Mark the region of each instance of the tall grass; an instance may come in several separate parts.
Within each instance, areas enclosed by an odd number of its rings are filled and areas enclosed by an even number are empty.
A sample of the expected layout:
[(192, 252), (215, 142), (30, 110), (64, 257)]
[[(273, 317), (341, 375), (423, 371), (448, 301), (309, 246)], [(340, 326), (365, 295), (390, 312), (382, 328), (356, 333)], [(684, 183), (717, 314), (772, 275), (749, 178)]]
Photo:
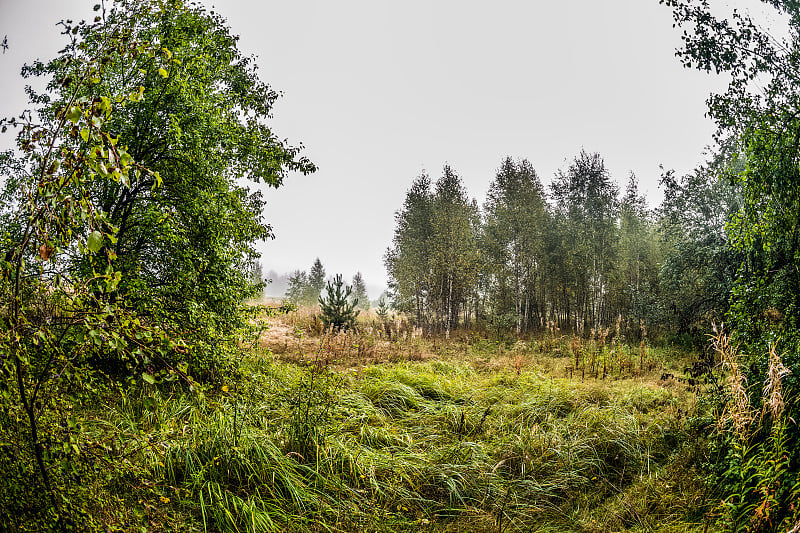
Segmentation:
[(385, 358), (380, 364), (360, 365), (357, 346), (364, 334), (314, 337), (312, 344), (297, 343), (297, 354), (288, 361), (263, 350), (246, 351), (229, 379), (201, 395), (150, 386), (125, 391), (91, 422), (99, 441), (114, 436), (107, 453), (123, 465), (107, 486), (119, 491), (130, 505), (129, 521), (151, 528), (231, 532), (308, 531), (602, 531), (602, 522), (619, 528), (654, 529), (655, 520), (663, 520), (682, 530), (702, 527), (687, 521), (686, 513), (664, 506), (657, 479), (665, 476), (686, 487), (686, 497), (675, 502), (695, 501), (688, 494), (698, 490), (668, 463), (682, 450), (689, 455), (689, 435), (681, 424), (678, 406), (685, 407), (692, 394), (683, 386), (660, 387), (656, 380), (619, 376), (612, 381), (565, 377), (562, 364), (576, 357), (568, 339), (558, 340), (558, 352), (545, 352), (536, 341), (509, 346), (467, 338), (459, 343), (433, 343), (408, 335), (404, 341), (375, 339), (376, 358), (389, 342), (399, 354), (427, 353), (432, 356)]

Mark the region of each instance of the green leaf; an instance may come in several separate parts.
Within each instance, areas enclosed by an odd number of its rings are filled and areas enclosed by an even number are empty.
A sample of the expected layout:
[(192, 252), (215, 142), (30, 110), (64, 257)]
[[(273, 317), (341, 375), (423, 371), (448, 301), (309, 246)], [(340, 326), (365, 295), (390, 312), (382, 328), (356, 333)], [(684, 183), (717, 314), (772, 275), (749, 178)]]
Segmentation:
[(101, 232), (94, 230), (89, 236), (87, 240), (87, 246), (93, 253), (97, 253), (101, 249), (103, 242), (103, 236)]
[(70, 107), (65, 117), (73, 123), (77, 123), (79, 121), (82, 114), (80, 108), (76, 106), (72, 106), (74, 107)]
[(144, 372), (143, 371), (142, 376), (143, 380), (149, 384), (155, 384), (155, 378), (151, 374)]
[(163, 78), (167, 78), (168, 76), (168, 72), (162, 67), (163, 68), (159, 68), (158, 72)]

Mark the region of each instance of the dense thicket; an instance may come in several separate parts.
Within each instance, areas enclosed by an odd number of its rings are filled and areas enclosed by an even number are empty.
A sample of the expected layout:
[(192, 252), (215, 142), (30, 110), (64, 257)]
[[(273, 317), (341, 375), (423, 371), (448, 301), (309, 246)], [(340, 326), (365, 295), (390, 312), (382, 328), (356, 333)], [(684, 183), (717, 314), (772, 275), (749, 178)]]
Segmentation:
[[(298, 154), (298, 149), (279, 140), (265, 122), (278, 95), (259, 79), (252, 58), (243, 56), (221, 17), (179, 0), (168, 2), (122, 2), (104, 13), (95, 25), (79, 24), (71, 29), (72, 40), (56, 59), (25, 66), (22, 75), (48, 78), (47, 92), (30, 96), (42, 120), (49, 121), (77, 101), (97, 102), (93, 120), (102, 124), (115, 144), (138, 166), (128, 175), (115, 175), (110, 155), (97, 169), (113, 178), (91, 184), (92, 203), (113, 235), (101, 242), (101, 252), (120, 274), (117, 298), (139, 316), (172, 323), (177, 329), (191, 329), (205, 339), (206, 352), (214, 352), (219, 335), (230, 334), (241, 323), (239, 309), (242, 297), (255, 295), (263, 285), (248, 274), (257, 255), (253, 243), (271, 236), (271, 229), (263, 218), (264, 203), (260, 193), (249, 190), (242, 178), (278, 187), (288, 171), (312, 172), (315, 166)], [(0, 171), (8, 179), (2, 195), (6, 205), (13, 205), (28, 185), (30, 174), (18, 170), (26, 162), (12, 157), (3, 161)], [(135, 50), (123, 62), (111, 59), (121, 51), (107, 49), (111, 37), (121, 39), (120, 49), (137, 41), (151, 43), (160, 54), (155, 58)], [(92, 262), (53, 245), (60, 261), (70, 260), (70, 269), (91, 276)], [(88, 144), (95, 132), (76, 124), (68, 133), (71, 139)], [(127, 101), (114, 106), (107, 97), (126, 90)], [(15, 227), (13, 211), (8, 213), (8, 227)], [(86, 78), (90, 61), (99, 62)], [(36, 136), (35, 125), (25, 133)]]
[(713, 256), (734, 254), (735, 276), (728, 265), (712, 284), (731, 285), (729, 318), (736, 345), (719, 342), (733, 386), (721, 420), (724, 430), (719, 433), (715, 483), (723, 488), (726, 524), (732, 531), (796, 531), (800, 525), (800, 426), (800, 408), (796, 397), (800, 364), (800, 181), (800, 79), (798, 72), (800, 53), (800, 8), (795, 0), (763, 0), (777, 20), (788, 23), (788, 31), (763, 28), (738, 11), (723, 19), (707, 2), (670, 0), (676, 24), (683, 28), (684, 46), (677, 52), (686, 66), (728, 75), (728, 90), (709, 97), (709, 114), (717, 123), (720, 135), (736, 139), (736, 157), (728, 176), (741, 193), (735, 206), (723, 189), (727, 209), (735, 211), (727, 230), (733, 251), (723, 251), (718, 239), (707, 247)]

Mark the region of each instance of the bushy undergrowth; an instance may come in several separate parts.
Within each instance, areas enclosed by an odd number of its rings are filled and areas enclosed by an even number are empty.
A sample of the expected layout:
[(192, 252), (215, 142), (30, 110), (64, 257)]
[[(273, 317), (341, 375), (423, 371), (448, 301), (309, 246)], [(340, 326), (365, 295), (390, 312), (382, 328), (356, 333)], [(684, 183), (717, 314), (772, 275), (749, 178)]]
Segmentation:
[(572, 360), (571, 352), (544, 352), (534, 343), (512, 346), (472, 342), (436, 343), (408, 338), (397, 347), (400, 355), (435, 351), (436, 357), (394, 357), (376, 365), (337, 364), (329, 352), (343, 345), (321, 338), (316, 350), (286, 362), (263, 348), (245, 351), (235, 372), (203, 393), (185, 393), (176, 384), (114, 390), (103, 408), (86, 408), (78, 414), (90, 441), (100, 443), (106, 469), (102, 475), (89, 473), (85, 498), (97, 497), (96, 529), (158, 531), (544, 531), (701, 530), (709, 499), (699, 478), (698, 433), (684, 422), (694, 395), (684, 386), (649, 376), (584, 379), (566, 376), (563, 365)]

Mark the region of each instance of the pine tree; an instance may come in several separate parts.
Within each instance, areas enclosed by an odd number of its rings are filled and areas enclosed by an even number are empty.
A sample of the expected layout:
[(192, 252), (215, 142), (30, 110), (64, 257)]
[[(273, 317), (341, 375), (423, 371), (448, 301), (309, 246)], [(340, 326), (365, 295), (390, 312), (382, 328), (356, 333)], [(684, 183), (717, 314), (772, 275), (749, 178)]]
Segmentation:
[(357, 308), (365, 310), (369, 310), (370, 304), (364, 281), (361, 272), (357, 272), (353, 278), (353, 285), (352, 283), (353, 293), (352, 297), (358, 302)]
[(388, 319), (389, 306), (387, 301), (387, 297), (386, 293), (381, 295), (378, 301), (377, 314), (379, 318), (380, 318), (382, 322), (386, 322)]
[(319, 258), (316, 258), (308, 275), (306, 291), (303, 299), (305, 304), (310, 305), (314, 305), (317, 301), (325, 285), (325, 270)]
[(358, 299), (351, 299), (352, 291), (352, 286), (344, 286), (343, 280), (341, 274), (337, 274), (332, 281), (328, 281), (325, 288), (327, 293), (324, 299), (320, 296), (318, 301), (321, 307), (321, 314), (320, 318), (326, 327), (330, 327), (335, 331), (339, 331), (351, 329), (355, 328), (355, 320), (359, 313), (355, 308), (358, 303)]

